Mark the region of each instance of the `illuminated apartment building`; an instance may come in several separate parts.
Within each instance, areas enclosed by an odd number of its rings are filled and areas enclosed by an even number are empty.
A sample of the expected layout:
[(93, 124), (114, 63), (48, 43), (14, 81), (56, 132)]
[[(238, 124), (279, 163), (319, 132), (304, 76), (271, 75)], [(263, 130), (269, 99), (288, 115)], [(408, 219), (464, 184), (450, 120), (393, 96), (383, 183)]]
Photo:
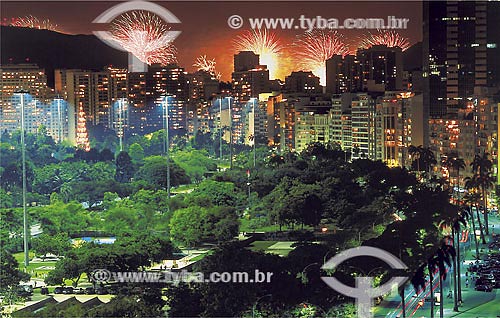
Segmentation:
[(282, 93), (268, 97), (266, 110), (267, 116), (267, 133), (268, 145), (276, 147), (279, 151), (283, 152), (287, 150), (294, 150), (295, 133), (294, 129), (295, 119), (294, 99), (287, 100)]
[(295, 108), (295, 150), (299, 152), (307, 148), (307, 145), (313, 142), (318, 142), (324, 144), (329, 143), (331, 135), (330, 130), (332, 126), (330, 122), (330, 111), (332, 108), (332, 104), (331, 100), (311, 100), (306, 105), (300, 106)]
[(93, 71), (74, 69), (57, 69), (55, 72), (55, 92), (63, 97), (68, 103), (69, 129), (69, 138), (72, 143), (76, 143), (76, 133), (78, 110), (81, 104), (83, 111), (88, 124), (95, 125), (102, 125), (106, 127), (110, 127), (110, 107), (111, 103), (110, 88), (110, 73), (107, 71)]
[(45, 103), (51, 94), (51, 90), (47, 86), (47, 79), (44, 70), (40, 68), (35, 64), (8, 64), (0, 66), (0, 120), (2, 131), (12, 132), (20, 127), (18, 121), (18, 113), (16, 110), (16, 105), (13, 99), (14, 92), (21, 90), (27, 90), (29, 94), (40, 102)]
[(326, 61), (326, 93), (339, 94), (349, 92), (358, 92), (363, 90), (362, 74), (360, 61), (353, 55), (348, 55), (344, 56), (336, 55)]
[(307, 94), (312, 93), (321, 93), (322, 89), (320, 85), (320, 81), (319, 77), (315, 76), (311, 71), (306, 72), (304, 71), (295, 71), (285, 78), (285, 83), (283, 88), (286, 93), (303, 93)]
[(219, 91), (219, 82), (216, 77), (208, 72), (201, 70), (193, 73), (187, 74), (188, 88), (187, 126), (187, 131), (189, 136), (194, 136), (198, 130), (205, 133), (210, 131), (210, 112), (211, 102), (214, 97)]
[(174, 64), (171, 64), (167, 66), (153, 65), (149, 67), (147, 73), (134, 72), (129, 74), (128, 87), (128, 96), (130, 108), (130, 133), (135, 134), (145, 134), (153, 132), (163, 128), (165, 120), (165, 96), (168, 95), (168, 103), (169, 129), (177, 133), (184, 134), (187, 126), (186, 122), (187, 102), (188, 97), (186, 73), (184, 69)]

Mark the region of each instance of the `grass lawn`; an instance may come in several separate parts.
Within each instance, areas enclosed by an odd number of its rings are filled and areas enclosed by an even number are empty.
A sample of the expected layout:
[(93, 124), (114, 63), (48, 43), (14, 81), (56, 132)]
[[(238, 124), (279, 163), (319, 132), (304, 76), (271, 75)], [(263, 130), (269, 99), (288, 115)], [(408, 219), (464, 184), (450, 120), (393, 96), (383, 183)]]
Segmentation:
[[(251, 222), (249, 219), (245, 218), (241, 218), (240, 221), (240, 232), (245, 232), (249, 233), (256, 232), (276, 232), (280, 231), (280, 229), (279, 225), (268, 225), (256, 228), (251, 228)], [(285, 225), (281, 227), (281, 231), (296, 230), (300, 230), (302, 229), (299, 225), (293, 228)], [(304, 226), (303, 230), (314, 230), (314, 228), (310, 226)]]
[(279, 242), (275, 241), (255, 241), (250, 245), (250, 249), (253, 251), (265, 251), (271, 246)]
[[(249, 219), (243, 218), (239, 220), (241, 223), (240, 228), (240, 232), (246, 232), (250, 233), (255, 232), (275, 232), (279, 231), (279, 226), (277, 225), (270, 225), (256, 228), (256, 229), (250, 227), (251, 223)], [(286, 227), (282, 227), (282, 230), (286, 229)]]
[(196, 186), (196, 184), (189, 184), (187, 185), (181, 185), (175, 188), (172, 188), (172, 192), (179, 193), (189, 192), (189, 191), (193, 190)]
[[(19, 265), (19, 270), (27, 272), (29, 274), (34, 278), (41, 278), (45, 275), (49, 273), (55, 266), (56, 262), (53, 261), (37, 262), (30, 261), (30, 262), (27, 268), (25, 268), (24, 263), (24, 252), (20, 252), (13, 254), (14, 258), (18, 261)], [(36, 255), (32, 252), (30, 252), (30, 260)]]
[(295, 249), (289, 246), (295, 242), (268, 241), (255, 241), (249, 246), (250, 250), (255, 251), (259, 251), (267, 253), (279, 255), (283, 256), (287, 256), (289, 252)]

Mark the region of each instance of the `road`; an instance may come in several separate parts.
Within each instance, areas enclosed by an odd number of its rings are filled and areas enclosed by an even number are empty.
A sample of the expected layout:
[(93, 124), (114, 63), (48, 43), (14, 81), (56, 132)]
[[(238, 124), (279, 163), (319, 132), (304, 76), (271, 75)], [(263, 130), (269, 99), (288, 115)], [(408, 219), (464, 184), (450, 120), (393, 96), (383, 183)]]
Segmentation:
[[(494, 289), (492, 293), (475, 291), (473, 281), (466, 288), (467, 270), (468, 264), (474, 261), (475, 249), (473, 239), (462, 245), (462, 255), (465, 255), (465, 261), (461, 262), (461, 273), (462, 295), (463, 303), (459, 308), (458, 312), (453, 312), (453, 300), (444, 296), (444, 313), (443, 317), (476, 318), (493, 318), (500, 317), (500, 289)], [(429, 298), (430, 292), (428, 283), (425, 290), (417, 294), (411, 285), (405, 289), (406, 317), (430, 317), (430, 308), (431, 306)], [(381, 318), (394, 318), (403, 317), (401, 298), (397, 293), (393, 293), (374, 309), (374, 317)], [(490, 213), (490, 234), (499, 232), (500, 224), (500, 219)], [(443, 286), (444, 295), (448, 295), (449, 291), (453, 288), (452, 282), (453, 278), (453, 274), (452, 269), (449, 269), (448, 277)], [(482, 259), (489, 252), (488, 245), (481, 244), (479, 248), (483, 250)], [(439, 292), (439, 286), (437, 274), (433, 284), (434, 293)], [(434, 317), (439, 317), (439, 306), (434, 306), (435, 312)]]

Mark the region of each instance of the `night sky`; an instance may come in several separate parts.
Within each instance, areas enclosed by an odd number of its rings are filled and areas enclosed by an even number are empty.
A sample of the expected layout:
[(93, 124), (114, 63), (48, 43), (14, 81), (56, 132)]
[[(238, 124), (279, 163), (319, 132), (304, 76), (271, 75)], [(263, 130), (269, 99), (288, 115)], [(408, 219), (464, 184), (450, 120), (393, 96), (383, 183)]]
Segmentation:
[[(224, 80), (228, 80), (232, 71), (233, 55), (235, 51), (233, 40), (250, 28), (247, 24), (238, 30), (234, 30), (228, 27), (227, 18), (235, 13), (245, 18), (253, 17), (272, 18), (286, 17), (297, 18), (302, 14), (311, 17), (319, 15), (326, 18), (336, 18), (341, 21), (346, 18), (385, 18), (390, 15), (409, 19), (408, 29), (398, 31), (402, 35), (408, 37), (412, 44), (422, 40), (422, 3), (418, 1), (384, 2), (363, 2), (359, 1), (347, 2), (334, 1), (330, 2), (186, 2), (155, 2), (165, 7), (181, 20), (181, 25), (175, 25), (175, 29), (183, 32), (174, 42), (178, 50), (178, 63), (189, 71), (193, 70), (192, 65), (198, 56), (205, 55), (209, 58), (215, 58), (217, 62), (217, 70), (221, 72)], [(65, 1), (2, 1), (1, 8), (1, 15), (4, 22), (12, 18), (32, 15), (42, 19), (50, 19), (53, 23), (57, 24), (59, 31), (70, 34), (90, 34), (94, 30), (98, 30), (99, 26), (91, 23), (97, 16), (107, 9), (118, 3), (114, 1), (91, 1), (87, 2)], [(279, 38), (282, 45), (289, 46), (295, 37), (303, 32), (299, 30), (275, 30), (276, 34)], [(353, 51), (364, 30), (343, 30), (342, 32)], [(281, 74), (289, 74), (295, 66), (290, 61)], [(290, 48), (286, 48), (284, 56), (287, 56)]]

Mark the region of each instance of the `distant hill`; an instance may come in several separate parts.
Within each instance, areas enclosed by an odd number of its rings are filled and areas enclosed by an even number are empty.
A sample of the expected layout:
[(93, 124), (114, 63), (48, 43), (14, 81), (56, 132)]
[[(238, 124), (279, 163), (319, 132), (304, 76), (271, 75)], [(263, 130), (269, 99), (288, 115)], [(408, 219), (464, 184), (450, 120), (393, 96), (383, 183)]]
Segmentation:
[(110, 47), (93, 35), (69, 35), (47, 30), (43, 30), (1, 26), (0, 30), (1, 64), (33, 62), (45, 69), (50, 86), (53, 86), (54, 78), (54, 69), (61, 68), (77, 68), (94, 70), (98, 70), (110, 65), (121, 67), (127, 67), (127, 54)]
[(403, 62), (404, 68), (405, 70), (409, 70), (422, 69), (423, 59), (423, 47), (422, 42), (418, 42), (409, 48), (404, 52), (403, 53)]
[[(1, 26), (0, 30), (1, 64), (30, 62), (35, 63), (45, 69), (48, 79), (49, 85), (53, 87), (54, 77), (54, 69), (61, 68), (74, 68), (96, 70), (100, 70), (109, 65), (120, 67), (126, 67), (128, 57), (126, 53), (113, 49), (93, 35), (69, 35), (47, 30)], [(418, 42), (403, 53), (403, 61), (405, 70), (422, 69), (422, 42)]]

